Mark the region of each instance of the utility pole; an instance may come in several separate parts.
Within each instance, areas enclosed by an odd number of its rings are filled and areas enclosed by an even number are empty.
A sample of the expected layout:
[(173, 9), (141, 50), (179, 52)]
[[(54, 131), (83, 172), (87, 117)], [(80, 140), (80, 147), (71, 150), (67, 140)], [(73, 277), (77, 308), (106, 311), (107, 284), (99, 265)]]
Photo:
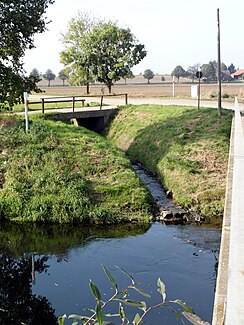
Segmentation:
[(218, 47), (218, 115), (220, 116), (222, 115), (222, 111), (221, 94), (221, 59), (220, 42), (220, 26), (219, 11), (219, 7), (217, 10), (217, 15), (218, 33), (217, 39)]

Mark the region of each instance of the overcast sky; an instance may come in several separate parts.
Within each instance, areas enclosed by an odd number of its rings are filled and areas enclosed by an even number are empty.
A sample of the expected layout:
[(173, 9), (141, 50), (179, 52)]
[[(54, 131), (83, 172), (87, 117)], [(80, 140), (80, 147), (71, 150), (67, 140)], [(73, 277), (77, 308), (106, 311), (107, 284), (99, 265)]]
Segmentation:
[(232, 62), (238, 68), (244, 68), (244, 43), (243, 38), (244, 26), (244, 0), (136, 0), (56, 0), (54, 4), (48, 7), (47, 16), (51, 21), (46, 32), (35, 36), (35, 43), (36, 49), (27, 52), (24, 59), (27, 74), (34, 68), (43, 73), (50, 68), (56, 75), (63, 67), (59, 61), (59, 54), (62, 50), (61, 33), (67, 30), (69, 21), (76, 16), (78, 11), (90, 12), (93, 16), (117, 21), (121, 27), (129, 27), (140, 43), (144, 44), (148, 53), (145, 59), (132, 70), (136, 74), (143, 73), (146, 69), (150, 69), (155, 73), (171, 73), (175, 66), (180, 65), (185, 69), (196, 63), (207, 63), (211, 60), (217, 60), (217, 8), (220, 8), (221, 36), (221, 61), (228, 65)]

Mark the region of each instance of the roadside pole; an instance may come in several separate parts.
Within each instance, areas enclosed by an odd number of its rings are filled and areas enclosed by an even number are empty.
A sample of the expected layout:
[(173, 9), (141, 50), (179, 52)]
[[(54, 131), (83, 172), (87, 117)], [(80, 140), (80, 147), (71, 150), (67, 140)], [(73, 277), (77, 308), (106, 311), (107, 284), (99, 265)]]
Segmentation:
[(172, 88), (173, 93), (173, 97), (175, 97), (175, 76), (173, 76), (173, 81), (172, 85), (173, 89)]
[(200, 108), (200, 97), (201, 93), (200, 88), (200, 81), (202, 77), (203, 73), (202, 75), (202, 71), (198, 71), (196, 72), (196, 76), (198, 79), (198, 89), (197, 93), (198, 101), (198, 111)]
[(25, 109), (25, 113), (26, 129), (26, 133), (28, 133), (29, 129), (28, 113), (28, 93), (26, 92), (24, 92), (24, 97)]

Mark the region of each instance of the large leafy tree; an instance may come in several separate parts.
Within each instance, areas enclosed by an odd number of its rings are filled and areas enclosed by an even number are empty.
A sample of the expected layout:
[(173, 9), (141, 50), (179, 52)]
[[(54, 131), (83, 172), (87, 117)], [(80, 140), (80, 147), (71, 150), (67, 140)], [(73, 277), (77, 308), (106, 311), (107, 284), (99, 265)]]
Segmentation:
[(28, 78), (24, 76), (23, 64), (22, 59), (26, 49), (30, 49), (34, 48), (34, 33), (42, 33), (46, 28), (46, 22), (45, 13), (48, 5), (53, 3), (55, 0), (37, 0), (33, 1), (29, 0), (2, 0), (0, 3), (0, 100), (1, 106), (6, 105), (10, 107), (15, 103), (19, 101), (22, 95), (20, 92), (20, 85), (24, 84)]
[(84, 42), (87, 36), (93, 29), (98, 23), (98, 20), (92, 17), (86, 12), (78, 12), (77, 16), (70, 21), (67, 32), (64, 34), (62, 34), (62, 41), (64, 46), (64, 50), (60, 54), (60, 60), (65, 66), (65, 70), (69, 77), (69, 82), (71, 85), (75, 85), (79, 86), (86, 85), (87, 89), (87, 94), (91, 93), (90, 92), (90, 82), (93, 81), (91, 73), (90, 65), (89, 61), (85, 60), (86, 56)]
[(180, 76), (181, 77), (185, 77), (186, 75), (186, 71), (181, 67), (183, 66), (178, 65), (178, 67), (177, 65), (173, 71), (172, 70), (171, 76), (175, 76), (178, 80), (179, 83)]
[(127, 78), (127, 76), (132, 74), (131, 69), (134, 65), (138, 64), (146, 55), (144, 45), (139, 44), (134, 36), (129, 29), (119, 28), (114, 22), (106, 22), (92, 18), (85, 14), (79, 13), (79, 16), (70, 23), (68, 32), (63, 37), (63, 42), (65, 46), (65, 50), (61, 52), (61, 61), (70, 72), (70, 82), (87, 84), (87, 92), (89, 92), (88, 86), (91, 81), (96, 80), (106, 84), (111, 94), (111, 88), (114, 83), (122, 78)]
[(131, 73), (131, 68), (142, 60), (147, 55), (144, 45), (140, 44), (130, 30), (118, 27), (115, 23), (111, 22), (106, 23), (100, 22), (86, 38), (85, 50), (86, 54), (84, 58), (89, 64), (93, 75), (96, 80), (103, 83), (108, 87), (109, 93), (111, 93), (112, 85), (121, 78), (124, 78)]

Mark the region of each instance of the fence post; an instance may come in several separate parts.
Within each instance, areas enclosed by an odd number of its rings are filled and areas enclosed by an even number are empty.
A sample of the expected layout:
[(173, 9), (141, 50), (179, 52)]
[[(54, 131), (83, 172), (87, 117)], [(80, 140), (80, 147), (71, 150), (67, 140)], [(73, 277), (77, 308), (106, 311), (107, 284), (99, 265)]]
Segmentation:
[(73, 96), (72, 106), (73, 110), (74, 113), (75, 107), (75, 97)]
[(44, 98), (41, 98), (42, 102), (42, 114), (44, 114)]
[(103, 101), (103, 96), (101, 96), (100, 109), (101, 111), (102, 107)]
[(125, 105), (128, 105), (128, 94), (125, 94)]

